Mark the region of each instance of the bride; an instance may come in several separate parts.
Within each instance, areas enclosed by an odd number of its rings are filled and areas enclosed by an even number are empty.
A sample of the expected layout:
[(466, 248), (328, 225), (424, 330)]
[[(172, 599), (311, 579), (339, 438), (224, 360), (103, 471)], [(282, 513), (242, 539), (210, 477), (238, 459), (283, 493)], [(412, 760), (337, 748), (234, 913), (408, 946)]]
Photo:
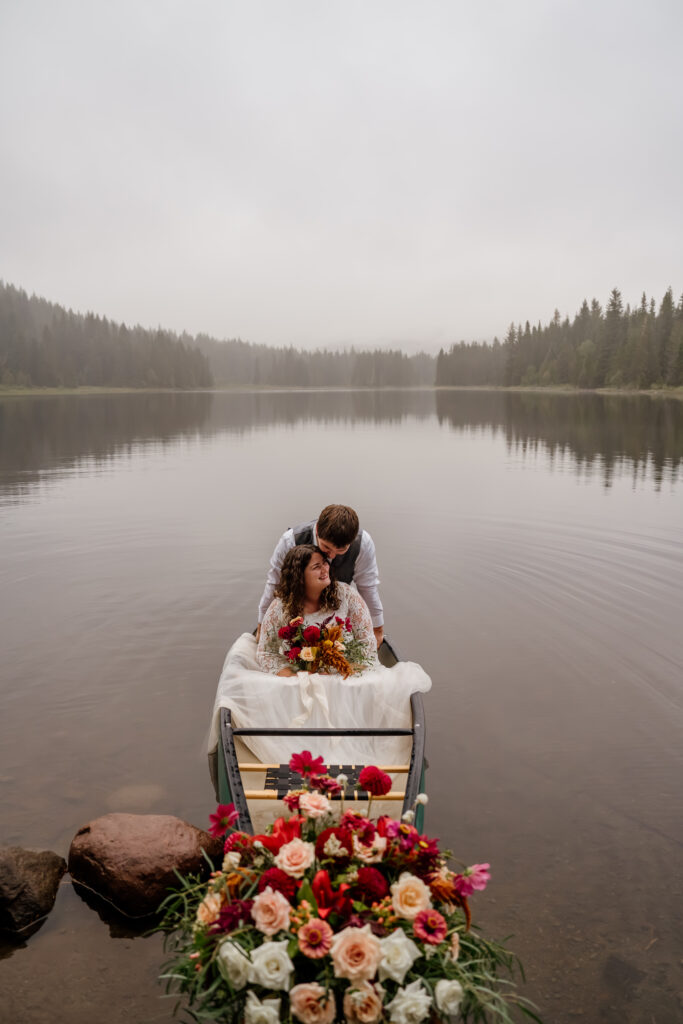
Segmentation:
[[(431, 680), (417, 663), (399, 661), (389, 669), (379, 663), (371, 619), (364, 601), (352, 586), (331, 580), (329, 565), (319, 548), (303, 544), (290, 550), (283, 563), (280, 584), (263, 620), (258, 647), (253, 634), (243, 633), (229, 649), (218, 685), (209, 738), (209, 754), (218, 745), (220, 708), (230, 708), (234, 728), (267, 729), (298, 728), (403, 729), (411, 726), (410, 693), (430, 690)], [(349, 621), (362, 650), (362, 671), (353, 671), (347, 678), (337, 673), (294, 671), (278, 631), (302, 615), (305, 625), (319, 625), (336, 616)], [(260, 761), (283, 763), (302, 745), (311, 746), (314, 756), (322, 753), (327, 764), (383, 763), (388, 764), (402, 763), (410, 753), (410, 737), (342, 736), (299, 740), (295, 737), (249, 736), (243, 740)]]
[(365, 602), (351, 586), (331, 579), (329, 563), (320, 549), (312, 545), (298, 545), (288, 552), (282, 565), (280, 581), (275, 590), (275, 597), (267, 611), (262, 624), (256, 657), (263, 670), (282, 676), (292, 676), (296, 674), (291, 668), (277, 632), (298, 617), (303, 617), (303, 625), (319, 625), (328, 618), (349, 619), (355, 638), (360, 641), (362, 653), (362, 665), (378, 667), (379, 663), (371, 618)]

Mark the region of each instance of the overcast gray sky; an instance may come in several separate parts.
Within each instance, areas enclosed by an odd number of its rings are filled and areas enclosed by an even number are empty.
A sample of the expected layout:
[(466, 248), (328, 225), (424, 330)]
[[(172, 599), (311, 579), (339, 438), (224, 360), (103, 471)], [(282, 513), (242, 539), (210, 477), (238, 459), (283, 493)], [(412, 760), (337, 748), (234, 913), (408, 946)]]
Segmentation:
[(612, 287), (621, 287), (626, 302), (683, 288), (683, 4), (678, 0), (508, 0), (501, 2), (446, 0), (192, 0), (0, 0), (0, 277), (69, 307), (122, 321), (274, 344), (316, 345), (400, 345), (410, 351), (503, 334), (509, 321), (549, 321), (555, 307), (572, 316), (584, 297), (606, 300)]

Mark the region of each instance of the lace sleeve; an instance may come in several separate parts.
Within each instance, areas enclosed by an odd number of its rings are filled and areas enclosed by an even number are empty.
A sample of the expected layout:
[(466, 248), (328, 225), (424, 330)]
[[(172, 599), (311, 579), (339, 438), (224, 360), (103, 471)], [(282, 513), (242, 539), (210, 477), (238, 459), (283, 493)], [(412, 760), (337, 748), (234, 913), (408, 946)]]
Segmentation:
[(278, 630), (284, 623), (281, 600), (277, 598), (270, 603), (262, 622), (260, 636), (256, 654), (256, 658), (261, 669), (266, 673), (277, 674), (282, 668), (287, 666), (287, 659), (280, 653), (281, 641), (278, 635)]
[(369, 663), (368, 667), (376, 667), (379, 663), (377, 652), (377, 647), (370, 615), (368, 608), (363, 599), (354, 589), (349, 588), (347, 596), (348, 604), (348, 614), (350, 618), (355, 636), (362, 642)]

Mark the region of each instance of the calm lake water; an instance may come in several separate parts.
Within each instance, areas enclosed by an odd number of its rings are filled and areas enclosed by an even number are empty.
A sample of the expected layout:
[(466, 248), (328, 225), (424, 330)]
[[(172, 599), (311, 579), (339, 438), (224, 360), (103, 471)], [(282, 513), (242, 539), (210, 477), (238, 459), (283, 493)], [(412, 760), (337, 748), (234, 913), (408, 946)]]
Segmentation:
[[(493, 937), (507, 937), (527, 968), (526, 992), (548, 1023), (667, 1024), (681, 1020), (683, 704), (683, 402), (647, 398), (442, 391), (380, 392), (368, 391), (1, 398), (0, 403), (0, 553), (2, 681), (0, 685), (0, 817), (3, 842), (67, 853), (72, 836), (88, 819), (113, 810), (175, 814), (204, 826), (214, 805), (203, 749), (218, 674), (231, 639), (252, 626), (270, 552), (281, 531), (334, 501), (354, 505), (377, 546), (388, 632), (404, 656), (423, 664), (435, 683), (426, 701), (429, 761), (427, 829), (466, 862), (491, 861), (493, 882), (473, 900), (474, 919)], [(20, 949), (1, 948), (0, 1019), (25, 1024), (110, 1024), (170, 1020), (172, 1007), (156, 983), (162, 943), (105, 922), (74, 893), (67, 878), (47, 924)]]

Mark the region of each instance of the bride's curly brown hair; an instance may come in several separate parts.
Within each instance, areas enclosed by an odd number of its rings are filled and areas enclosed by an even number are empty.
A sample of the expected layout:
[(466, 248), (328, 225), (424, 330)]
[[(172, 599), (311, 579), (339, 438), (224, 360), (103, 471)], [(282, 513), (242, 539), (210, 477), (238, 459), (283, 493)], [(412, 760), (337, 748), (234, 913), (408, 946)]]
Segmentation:
[[(305, 582), (305, 570), (314, 554), (319, 554), (325, 559), (324, 553), (316, 545), (301, 544), (289, 550), (282, 564), (280, 580), (275, 589), (275, 596), (282, 600), (285, 615), (288, 620), (304, 614)], [(330, 583), (320, 594), (321, 610), (335, 611), (339, 607), (340, 599), (336, 582), (332, 578)]]

